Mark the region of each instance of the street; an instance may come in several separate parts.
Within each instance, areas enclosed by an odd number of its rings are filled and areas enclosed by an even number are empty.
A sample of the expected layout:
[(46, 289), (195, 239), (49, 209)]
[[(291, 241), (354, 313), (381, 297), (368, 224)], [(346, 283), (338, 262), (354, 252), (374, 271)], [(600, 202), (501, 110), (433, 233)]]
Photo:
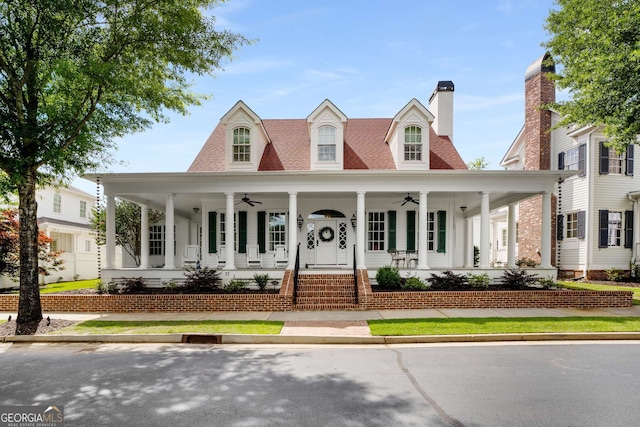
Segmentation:
[(94, 344), (0, 344), (0, 405), (58, 405), (64, 407), (66, 425), (171, 426), (465, 426), (631, 426), (639, 424), (640, 364), (640, 343), (634, 342), (527, 343), (367, 346), (250, 346)]

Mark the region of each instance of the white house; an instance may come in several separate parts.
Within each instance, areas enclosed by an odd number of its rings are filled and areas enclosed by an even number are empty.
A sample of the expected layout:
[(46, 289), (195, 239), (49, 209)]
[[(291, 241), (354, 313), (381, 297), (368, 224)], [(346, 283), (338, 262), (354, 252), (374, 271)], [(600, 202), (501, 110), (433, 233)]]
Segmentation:
[[(90, 230), (90, 216), (95, 204), (95, 197), (74, 187), (60, 188), (47, 187), (42, 189), (38, 189), (36, 194), (38, 206), (38, 225), (40, 230), (53, 240), (50, 250), (55, 251), (62, 251), (62, 258), (64, 262), (64, 269), (42, 278), (43, 283), (55, 282), (60, 280), (69, 281), (79, 278), (84, 279), (98, 278), (98, 250), (95, 239)], [(0, 284), (4, 287), (17, 285), (6, 277), (0, 277)]]
[[(303, 119), (263, 119), (241, 100), (222, 117), (187, 172), (92, 174), (85, 177), (103, 186), (107, 203), (107, 230), (103, 279), (132, 276), (163, 280), (183, 276), (182, 266), (195, 264), (221, 269), (227, 278), (253, 274), (252, 269), (261, 268), (277, 279), (297, 264), (306, 271), (364, 270), (374, 277), (376, 269), (393, 261), (389, 250), (402, 250), (398, 265), (423, 278), (436, 271), (473, 268), (473, 216), (480, 215), (480, 267), (495, 276), (502, 272), (490, 268), (489, 214), (492, 209), (511, 205), (536, 195), (542, 195), (541, 214), (551, 219), (551, 198), (556, 180), (572, 176), (572, 171), (469, 171), (453, 144), (453, 82), (440, 81), (431, 95), (428, 108), (413, 98), (391, 118), (351, 118), (327, 99)], [(137, 269), (116, 269), (114, 203), (116, 196), (142, 205), (143, 230), (146, 226), (148, 208), (164, 210), (164, 224), (151, 224), (151, 233), (141, 239), (142, 262)], [(550, 250), (542, 250), (541, 275), (554, 274)], [(551, 242), (550, 226), (541, 233), (543, 241)], [(515, 221), (510, 214), (509, 233), (515, 237)], [(508, 253), (507, 263), (513, 265), (516, 253)]]
[[(626, 152), (620, 153), (605, 146), (606, 139), (601, 127), (592, 126), (551, 129), (562, 119), (557, 112), (536, 108), (555, 100), (555, 87), (546, 75), (555, 71), (547, 53), (528, 67), (525, 80), (526, 99), (525, 124), (504, 157), (501, 164), (511, 170), (545, 169), (577, 172), (556, 185), (554, 196), (554, 215), (552, 221), (554, 236), (552, 247), (560, 274), (569, 277), (604, 278), (606, 269), (615, 268), (626, 271), (638, 260), (638, 202), (640, 198), (640, 166), (634, 160), (634, 145), (629, 146)], [(532, 235), (526, 231), (540, 222), (539, 212), (520, 206), (518, 219), (522, 238)], [(534, 250), (541, 242), (523, 248), (521, 238), (518, 250), (523, 256), (540, 259)]]

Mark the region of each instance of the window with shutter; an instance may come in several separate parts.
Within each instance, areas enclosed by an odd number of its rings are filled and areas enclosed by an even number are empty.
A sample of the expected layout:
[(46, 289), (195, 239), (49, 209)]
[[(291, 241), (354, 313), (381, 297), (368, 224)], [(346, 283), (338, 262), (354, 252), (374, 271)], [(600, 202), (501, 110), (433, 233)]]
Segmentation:
[(577, 238), (580, 239), (585, 239), (586, 235), (586, 212), (584, 211), (578, 211), (577, 214)]
[(579, 176), (582, 176), (581, 177), (586, 175), (586, 144), (581, 144), (578, 148), (578, 168), (580, 171)]
[(396, 234), (396, 211), (388, 211), (388, 249), (397, 249)]
[(603, 141), (599, 143), (600, 151), (600, 174), (608, 174), (609, 172), (609, 148), (605, 146), (605, 142)]
[(406, 250), (414, 250), (416, 249), (415, 245), (416, 233), (415, 234), (416, 226), (416, 211), (407, 211), (407, 242), (406, 240), (407, 245)]
[(247, 211), (238, 211), (238, 241), (239, 245), (238, 249), (238, 253), (246, 253), (247, 235)]
[(630, 144), (627, 148), (626, 155), (626, 170), (625, 172), (627, 176), (633, 176), (634, 164), (634, 144)]
[(598, 248), (608, 248), (608, 222), (609, 210), (599, 210), (599, 233)]
[(558, 170), (564, 170), (565, 166), (565, 154), (564, 152), (560, 152), (559, 154), (558, 152)]
[[(556, 234), (556, 239), (559, 240), (563, 240), (564, 234), (563, 226), (564, 224), (564, 215), (560, 214), (557, 215)], [(566, 217), (568, 218), (567, 231), (567, 238), (572, 237), (571, 232), (571, 223), (570, 221), (572, 214), (570, 214)]]
[(438, 229), (438, 233), (437, 252), (441, 253), (445, 253), (446, 251), (446, 211), (438, 211), (437, 213)]
[(216, 253), (217, 251), (216, 231), (217, 223), (217, 212), (208, 212), (208, 227), (209, 231), (208, 252), (211, 253)]
[(625, 239), (624, 248), (632, 248), (633, 242), (633, 211), (625, 211)]

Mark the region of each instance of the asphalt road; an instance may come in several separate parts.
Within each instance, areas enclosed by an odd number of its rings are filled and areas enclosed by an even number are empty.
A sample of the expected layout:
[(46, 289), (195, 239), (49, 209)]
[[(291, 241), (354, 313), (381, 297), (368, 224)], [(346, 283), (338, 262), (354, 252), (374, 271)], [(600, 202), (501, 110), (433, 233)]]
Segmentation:
[(640, 343), (634, 342), (580, 343), (481, 344), (386, 346), (252, 346), (69, 344), (0, 344), (0, 405), (60, 405), (64, 407), (66, 425), (163, 426), (586, 426), (638, 426), (640, 422)]

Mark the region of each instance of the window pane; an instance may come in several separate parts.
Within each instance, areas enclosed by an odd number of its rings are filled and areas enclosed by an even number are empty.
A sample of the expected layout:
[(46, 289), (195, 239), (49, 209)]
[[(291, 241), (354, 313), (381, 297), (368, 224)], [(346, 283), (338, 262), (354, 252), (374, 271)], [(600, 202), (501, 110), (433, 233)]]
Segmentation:
[(368, 234), (367, 232), (368, 241), (367, 246), (370, 251), (385, 250), (385, 223), (384, 225), (385, 216), (384, 212), (368, 212)]
[(318, 161), (336, 161), (336, 146), (335, 137), (336, 129), (331, 126), (323, 126), (318, 129)]
[(422, 147), (421, 132), (421, 128), (416, 126), (410, 126), (405, 129), (404, 154), (404, 159), (407, 161), (420, 161), (422, 158)]
[(286, 224), (286, 213), (269, 213), (269, 250), (271, 251), (275, 250), (275, 245), (286, 245), (286, 234), (285, 230)]
[(621, 242), (622, 216), (622, 212), (609, 212), (608, 217), (608, 246), (620, 246)]
[(250, 162), (250, 154), (251, 150), (250, 141), (250, 130), (246, 128), (239, 128), (234, 130), (233, 143), (233, 162)]

